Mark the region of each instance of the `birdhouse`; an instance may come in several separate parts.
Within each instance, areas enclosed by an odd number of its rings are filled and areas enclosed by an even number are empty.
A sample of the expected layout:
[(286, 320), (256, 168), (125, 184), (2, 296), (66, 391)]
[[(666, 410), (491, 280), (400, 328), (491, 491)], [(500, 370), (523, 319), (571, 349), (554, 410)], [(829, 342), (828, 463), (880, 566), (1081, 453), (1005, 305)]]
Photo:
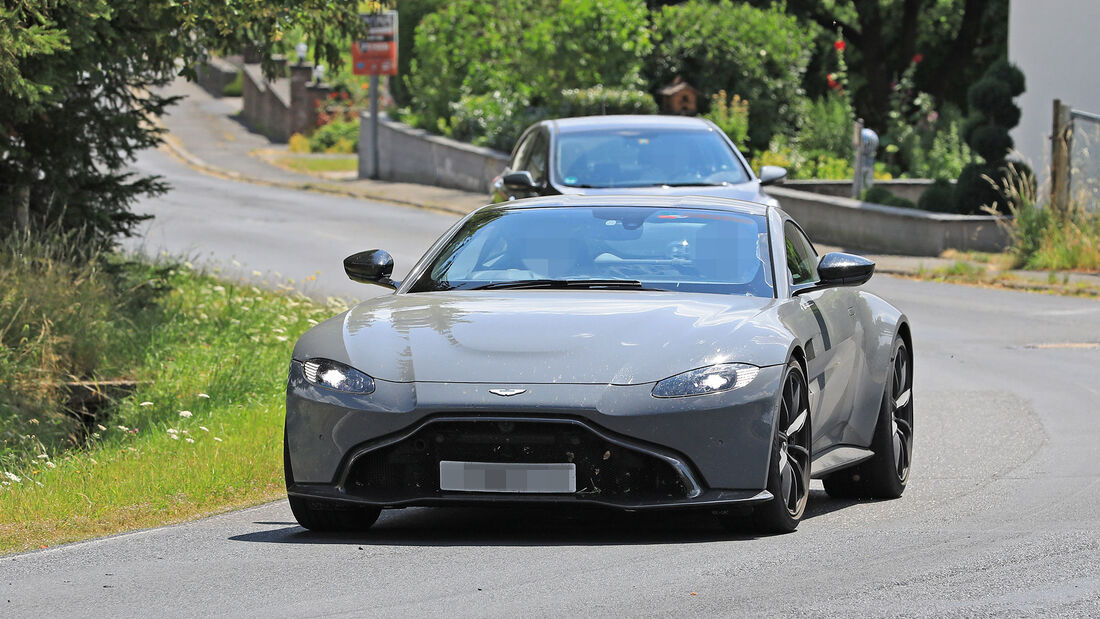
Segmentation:
[(700, 92), (683, 80), (681, 76), (677, 76), (672, 83), (660, 89), (659, 93), (662, 98), (661, 110), (666, 114), (693, 115), (697, 114), (698, 108), (697, 102)]

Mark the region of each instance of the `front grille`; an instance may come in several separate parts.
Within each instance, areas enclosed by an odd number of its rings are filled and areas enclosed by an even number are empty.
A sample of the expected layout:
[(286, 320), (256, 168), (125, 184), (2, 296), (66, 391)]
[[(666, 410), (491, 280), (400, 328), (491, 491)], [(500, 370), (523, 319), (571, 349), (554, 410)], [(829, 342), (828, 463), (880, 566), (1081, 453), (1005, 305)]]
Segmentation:
[(597, 497), (604, 500), (642, 501), (685, 498), (689, 493), (689, 488), (675, 468), (664, 459), (608, 440), (580, 424), (545, 421), (447, 420), (431, 422), (400, 441), (365, 453), (352, 462), (344, 485), (346, 493), (380, 502), (442, 496), (439, 486), (439, 462), (445, 460), (470, 462), (523, 463), (575, 463), (576, 469), (577, 497)]

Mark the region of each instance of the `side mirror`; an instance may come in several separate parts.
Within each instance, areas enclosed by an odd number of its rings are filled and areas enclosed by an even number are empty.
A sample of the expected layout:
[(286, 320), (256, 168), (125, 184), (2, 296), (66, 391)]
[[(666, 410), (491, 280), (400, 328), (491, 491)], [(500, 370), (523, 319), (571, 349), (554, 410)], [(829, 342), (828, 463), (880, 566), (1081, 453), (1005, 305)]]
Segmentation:
[(849, 286), (857, 286), (866, 283), (874, 273), (876, 263), (861, 256), (838, 252), (832, 252), (824, 255), (820, 260), (818, 266), (818, 273), (820, 278), (819, 287)]
[(504, 176), (501, 181), (505, 188), (512, 191), (519, 192), (536, 192), (539, 188), (534, 181), (530, 172), (524, 170), (510, 173)]
[(787, 176), (787, 172), (786, 168), (768, 165), (761, 166), (759, 177), (762, 186), (765, 186), (779, 183)]
[(390, 279), (394, 265), (392, 256), (384, 250), (376, 249), (356, 253), (344, 259), (343, 264), (346, 273), (351, 280), (361, 283), (367, 283), (379, 285), (396, 290), (400, 283)]

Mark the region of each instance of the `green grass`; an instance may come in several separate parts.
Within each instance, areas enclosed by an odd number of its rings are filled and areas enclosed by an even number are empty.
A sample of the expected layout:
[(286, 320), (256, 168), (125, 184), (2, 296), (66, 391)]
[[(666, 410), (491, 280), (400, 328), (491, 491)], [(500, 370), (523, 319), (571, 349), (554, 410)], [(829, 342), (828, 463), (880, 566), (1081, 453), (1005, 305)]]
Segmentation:
[(358, 155), (350, 155), (345, 157), (330, 157), (294, 156), (280, 157), (276, 162), (281, 166), (296, 171), (308, 173), (329, 172), (349, 172), (358, 170)]
[[(44, 279), (28, 269), (8, 284), (20, 284), (19, 294), (60, 299), (66, 290), (83, 306), (77, 314), (112, 324), (103, 333), (118, 340), (91, 354), (83, 377), (107, 378), (122, 375), (137, 381), (137, 390), (106, 407), (88, 429), (63, 412), (49, 390), (26, 388), (22, 393), (40, 393), (34, 401), (9, 397), (0, 403), (0, 421), (8, 432), (0, 438), (0, 552), (12, 552), (178, 521), (276, 498), (283, 492), (281, 445), (285, 377), (293, 343), (309, 326), (339, 310), (338, 304), (320, 306), (280, 283), (275, 291), (264, 291), (247, 284), (222, 281), (182, 265), (138, 265), (113, 284), (79, 267), (69, 267), (57, 261)], [(48, 313), (56, 303), (38, 302), (39, 310), (5, 310), (16, 331), (29, 333), (14, 357), (6, 345), (7, 365), (0, 364), (0, 382), (30, 386), (59, 379), (72, 370), (72, 355), (55, 353), (98, 327), (75, 319), (51, 323)], [(159, 290), (153, 294), (133, 291), (134, 272), (150, 276), (140, 290)], [(142, 301), (127, 305), (127, 294)], [(82, 289), (95, 284), (95, 295)], [(41, 288), (32, 294), (27, 285)]]

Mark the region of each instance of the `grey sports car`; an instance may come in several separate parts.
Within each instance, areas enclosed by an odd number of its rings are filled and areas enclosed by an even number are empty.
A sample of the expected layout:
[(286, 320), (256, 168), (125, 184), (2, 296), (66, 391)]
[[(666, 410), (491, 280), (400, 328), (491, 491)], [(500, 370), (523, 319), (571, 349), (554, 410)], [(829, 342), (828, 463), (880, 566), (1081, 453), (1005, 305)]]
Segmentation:
[(912, 343), (908, 319), (890, 303), (857, 287), (871, 278), (875, 263), (847, 253), (818, 254), (799, 226), (778, 207), (714, 197), (556, 196), (489, 205), (467, 216), (439, 239), (401, 283), (392, 279), (393, 260), (384, 250), (361, 251), (343, 262), (349, 278), (392, 288), (395, 293), (365, 302), (310, 329), (296, 344), (289, 373), (284, 454), (288, 499), (299, 524), (313, 530), (365, 529), (383, 509), (417, 505), (550, 503), (600, 505), (624, 509), (707, 508), (729, 523), (753, 522), (762, 532), (791, 532), (805, 511), (811, 477), (820, 478), (831, 496), (898, 498), (908, 482), (913, 440)]

